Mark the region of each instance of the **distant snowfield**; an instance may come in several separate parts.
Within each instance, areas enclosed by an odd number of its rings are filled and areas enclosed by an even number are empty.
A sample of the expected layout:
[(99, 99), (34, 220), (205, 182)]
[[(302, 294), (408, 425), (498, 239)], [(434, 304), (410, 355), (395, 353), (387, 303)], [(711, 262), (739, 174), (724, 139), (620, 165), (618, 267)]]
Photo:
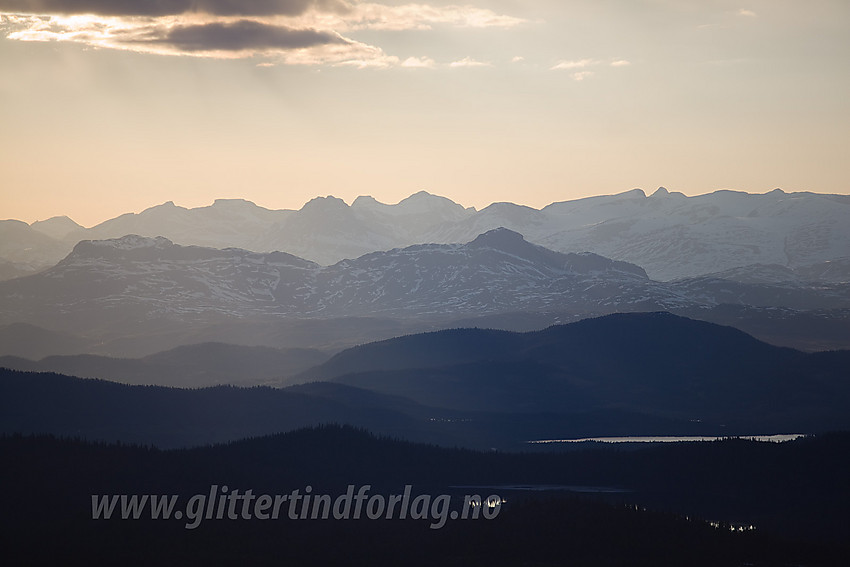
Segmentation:
[(764, 442), (784, 442), (791, 441), (807, 436), (804, 434), (776, 434), (774, 435), (736, 436), (638, 436), (616, 437), (600, 437), (573, 439), (560, 439), (538, 440), (528, 441), (529, 444), (572, 443), (592, 442), (615, 443), (658, 443), (681, 442), (715, 441), (730, 438), (743, 439)]

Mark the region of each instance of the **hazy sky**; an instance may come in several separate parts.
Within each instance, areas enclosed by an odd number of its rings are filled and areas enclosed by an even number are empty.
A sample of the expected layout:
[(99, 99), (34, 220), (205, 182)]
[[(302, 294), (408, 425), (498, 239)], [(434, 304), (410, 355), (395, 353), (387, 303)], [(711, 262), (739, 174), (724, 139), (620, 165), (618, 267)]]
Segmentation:
[(333, 194), (348, 201), (364, 193), (391, 204), (421, 189), (476, 207), (507, 200), (538, 207), (553, 201), (660, 186), (695, 195), (723, 187), (759, 193), (776, 188), (847, 194), (850, 187), (850, 0), (473, 0), (469, 2), (309, 0), (0, 0), (0, 217), (33, 221), (64, 213), (87, 226), (128, 211), (137, 211), (170, 200), (187, 207), (208, 205), (216, 198), (242, 197), (269, 208), (299, 208), (313, 196)]

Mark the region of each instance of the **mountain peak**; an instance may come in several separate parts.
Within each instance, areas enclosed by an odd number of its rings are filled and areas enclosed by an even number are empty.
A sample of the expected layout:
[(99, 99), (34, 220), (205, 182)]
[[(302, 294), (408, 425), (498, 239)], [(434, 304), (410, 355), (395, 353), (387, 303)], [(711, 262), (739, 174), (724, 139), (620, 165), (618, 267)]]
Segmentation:
[[(162, 218), (162, 214), (166, 218), (170, 218), (178, 214), (182, 211), (186, 211), (189, 210), (181, 206), (177, 206), (172, 199), (161, 204), (148, 208), (137, 214), (129, 213), (121, 216), (137, 217), (142, 216), (147, 216), (150, 218)], [(109, 221), (104, 221), (108, 223)]]
[(68, 217), (69, 216), (55, 216), (45, 220), (33, 222), (30, 226), (35, 230), (56, 239), (62, 239), (70, 233), (74, 231), (83, 229), (83, 227)]
[(483, 233), (466, 246), (474, 248), (487, 248), (496, 250), (540, 264), (549, 266), (556, 269), (577, 273), (585, 274), (615, 271), (647, 279), (646, 272), (638, 266), (622, 261), (616, 261), (590, 252), (563, 254), (526, 241), (523, 235), (514, 231), (501, 227)]
[(565, 257), (561, 254), (526, 241), (522, 234), (503, 227), (499, 227), (483, 233), (466, 245), (470, 248), (495, 250), (537, 263), (541, 263), (559, 267)]
[(326, 197), (316, 197), (307, 202), (302, 208), (301, 211), (315, 211), (348, 209), (349, 207), (342, 199), (329, 195)]
[[(350, 207), (370, 211), (379, 211), (384, 214), (397, 217), (418, 218), (412, 222), (425, 226), (458, 219), (466, 215), (467, 211), (459, 204), (450, 199), (424, 191), (420, 191), (403, 199), (394, 205), (388, 205), (378, 201), (371, 196), (359, 196)], [(409, 221), (403, 221), (408, 229), (412, 228)]]
[(616, 197), (641, 198), (645, 198), (647, 196), (643, 189), (637, 188), (627, 191), (614, 195)]
[(499, 228), (493, 229), (481, 234), (468, 244), (474, 247), (488, 247), (508, 251), (522, 245), (529, 245), (522, 234), (500, 226)]
[(412, 194), (404, 200), (411, 199), (420, 199), (433, 197), (437, 197), (437, 195), (432, 194), (424, 190), (421, 190)]
[(670, 194), (668, 190), (665, 187), (661, 186), (650, 196), (655, 197), (662, 197), (667, 196)]
[(45, 220), (33, 222), (31, 226), (50, 223), (50, 224), (61, 223), (68, 224), (72, 223), (77, 226), (81, 226), (66, 215), (62, 215), (49, 218)]
[(383, 204), (378, 201), (370, 195), (361, 195), (356, 198), (353, 202), (351, 206), (354, 207), (361, 207), (372, 208), (383, 205)]
[(565, 258), (563, 254), (549, 250), (526, 241), (522, 234), (503, 227), (499, 227), (488, 231), (480, 235), (466, 245), (470, 249), (490, 249), (537, 264), (546, 265), (562, 270)]
[(421, 190), (400, 201), (397, 206), (405, 210), (426, 208), (435, 209), (439, 207), (444, 207), (462, 209), (462, 206), (445, 197), (429, 193), (427, 191)]
[(135, 253), (142, 250), (160, 250), (174, 246), (172, 241), (164, 237), (147, 237), (131, 234), (118, 238), (99, 240), (83, 240), (78, 243), (66, 260), (74, 257), (91, 258), (111, 257), (115, 255), (122, 255), (127, 252)]
[(215, 200), (212, 206), (214, 207), (227, 208), (255, 208), (258, 206), (251, 201), (239, 198), (220, 198)]

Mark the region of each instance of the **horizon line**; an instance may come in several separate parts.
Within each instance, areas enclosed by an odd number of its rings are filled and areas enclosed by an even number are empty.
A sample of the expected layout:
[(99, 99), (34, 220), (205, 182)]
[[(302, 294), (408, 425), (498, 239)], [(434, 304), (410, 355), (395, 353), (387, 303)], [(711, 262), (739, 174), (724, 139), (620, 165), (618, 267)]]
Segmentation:
[(682, 191), (671, 191), (660, 185), (654, 192), (648, 193), (643, 188), (637, 187), (617, 193), (601, 193), (570, 199), (553, 201), (539, 208), (521, 203), (510, 201), (494, 201), (483, 207), (467, 206), (449, 197), (423, 189), (410, 194), (395, 203), (386, 203), (370, 195), (359, 195), (349, 202), (342, 198), (331, 195), (318, 195), (304, 202), (300, 208), (269, 208), (252, 200), (241, 197), (216, 197), (209, 205), (190, 206), (176, 205), (173, 199), (134, 211), (129, 211), (107, 218), (88, 226), (80, 224), (68, 215), (55, 215), (47, 218), (30, 221), (10, 217), (2, 220), (23, 222), (29, 226), (55, 219), (67, 218), (84, 229), (90, 229), (125, 215), (139, 215), (159, 207), (170, 206), (186, 210), (194, 210), (213, 207), (220, 202), (233, 201), (244, 202), (265, 210), (273, 212), (291, 211), (296, 212), (303, 210), (309, 203), (318, 200), (331, 199), (340, 201), (351, 209), (359, 199), (371, 199), (380, 206), (394, 207), (418, 195), (423, 195), (445, 199), (474, 213), (499, 204), (510, 204), (540, 211), (554, 204), (576, 202), (598, 198), (623, 196), (632, 193), (640, 193), (647, 199), (657, 195), (670, 196), (680, 196), (686, 198), (698, 198), (720, 193), (733, 193), (745, 195), (766, 195), (777, 192), (787, 195), (850, 196), (850, 193), (822, 193), (814, 191), (786, 191), (779, 187), (761, 193), (725, 188), (720, 188), (703, 193), (689, 194)]

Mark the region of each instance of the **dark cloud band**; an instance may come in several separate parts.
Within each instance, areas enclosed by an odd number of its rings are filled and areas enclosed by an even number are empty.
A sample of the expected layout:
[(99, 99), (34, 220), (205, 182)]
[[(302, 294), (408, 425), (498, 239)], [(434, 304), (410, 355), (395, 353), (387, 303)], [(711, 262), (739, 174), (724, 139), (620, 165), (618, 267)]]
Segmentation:
[(94, 14), (110, 16), (156, 16), (175, 15), (193, 11), (225, 16), (245, 16), (298, 15), (313, 7), (326, 11), (343, 11), (347, 8), (344, 0), (0, 0), (0, 12), (12, 12), (42, 14)]
[(344, 44), (348, 42), (336, 34), (309, 29), (299, 29), (270, 25), (248, 20), (229, 23), (213, 23), (172, 28), (159, 42), (171, 45), (183, 51), (233, 51), (279, 49), (298, 49), (330, 44)]

